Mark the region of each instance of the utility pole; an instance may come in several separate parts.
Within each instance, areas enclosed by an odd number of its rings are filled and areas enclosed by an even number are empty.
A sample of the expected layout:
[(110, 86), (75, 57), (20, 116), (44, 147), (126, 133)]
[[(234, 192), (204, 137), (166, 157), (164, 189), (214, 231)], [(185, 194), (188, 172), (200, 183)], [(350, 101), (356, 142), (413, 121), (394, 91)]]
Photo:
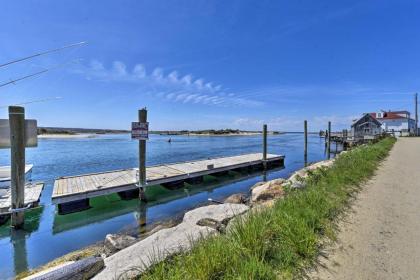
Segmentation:
[[(9, 106), (9, 113), (10, 138), (11, 146), (11, 207), (12, 205), (11, 224), (13, 228), (21, 228), (24, 223), (24, 212), (20, 211), (24, 206), (25, 169), (25, 115), (23, 107), (13, 106)], [(19, 209), (16, 211), (12, 210)]]
[[(139, 197), (142, 201), (146, 201), (145, 191), (146, 179), (146, 140), (139, 140), (139, 186), (140, 188), (139, 193)], [(140, 124), (141, 123), (147, 123), (147, 110), (148, 109), (144, 108), (140, 110), (139, 109), (138, 115)]]

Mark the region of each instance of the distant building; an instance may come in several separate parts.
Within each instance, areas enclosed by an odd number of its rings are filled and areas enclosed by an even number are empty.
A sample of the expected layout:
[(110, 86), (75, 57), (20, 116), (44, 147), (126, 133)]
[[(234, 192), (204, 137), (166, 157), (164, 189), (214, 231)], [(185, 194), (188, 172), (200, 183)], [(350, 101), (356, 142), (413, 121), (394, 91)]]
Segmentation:
[(364, 139), (372, 139), (376, 136), (381, 134), (383, 130), (382, 129), (382, 123), (380, 122), (370, 114), (366, 113), (359, 119), (354, 121), (354, 122), (351, 127), (351, 133), (355, 140)]
[(415, 130), (415, 120), (410, 117), (410, 112), (406, 111), (385, 111), (381, 110), (380, 112), (374, 113), (370, 113), (370, 115), (380, 122), (381, 122), (383, 130), (387, 132), (393, 132), (403, 136), (407, 135), (414, 134)]

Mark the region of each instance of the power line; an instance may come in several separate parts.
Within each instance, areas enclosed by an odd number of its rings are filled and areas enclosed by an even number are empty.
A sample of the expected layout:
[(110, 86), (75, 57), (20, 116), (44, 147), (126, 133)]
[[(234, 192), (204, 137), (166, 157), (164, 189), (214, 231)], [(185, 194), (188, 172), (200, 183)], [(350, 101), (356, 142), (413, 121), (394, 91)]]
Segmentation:
[(30, 59), (35, 57), (40, 56), (51, 53), (60, 51), (61, 50), (78, 46), (86, 44), (86, 42), (81, 42), (77, 43), (68, 45), (58, 48), (42, 52), (26, 57), (8, 62), (3, 64), (0, 64), (0, 68), (5, 66), (19, 62)]

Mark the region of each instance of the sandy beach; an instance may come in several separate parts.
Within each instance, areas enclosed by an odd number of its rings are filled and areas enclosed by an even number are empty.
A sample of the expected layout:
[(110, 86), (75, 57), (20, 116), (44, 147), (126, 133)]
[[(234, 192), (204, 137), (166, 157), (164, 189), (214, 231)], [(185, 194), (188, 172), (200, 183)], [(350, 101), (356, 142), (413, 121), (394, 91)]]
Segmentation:
[(43, 135), (38, 135), (38, 138), (41, 139), (66, 139), (83, 138), (92, 138), (97, 137), (97, 134), (41, 134)]

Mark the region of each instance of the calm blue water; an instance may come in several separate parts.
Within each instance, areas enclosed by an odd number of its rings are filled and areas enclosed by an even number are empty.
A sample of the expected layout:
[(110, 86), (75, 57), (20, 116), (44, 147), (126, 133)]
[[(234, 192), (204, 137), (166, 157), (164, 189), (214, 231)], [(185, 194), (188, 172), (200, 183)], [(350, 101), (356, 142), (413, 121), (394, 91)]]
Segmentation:
[[(244, 175), (234, 174), (221, 179), (207, 178), (205, 183), (197, 187), (192, 186), (174, 192), (148, 204), (145, 208), (140, 208), (138, 200), (122, 201), (115, 196), (105, 197), (91, 202), (93, 208), (87, 211), (62, 216), (57, 215), (55, 206), (51, 204), (51, 196), (54, 177), (95, 172), (134, 167), (138, 166), (138, 142), (131, 140), (129, 135), (102, 135), (95, 138), (83, 139), (40, 139), (38, 147), (27, 149), (27, 163), (34, 164), (32, 179), (47, 182), (41, 198), (42, 208), (36, 209), (26, 214), (26, 224), (24, 230), (13, 232), (6, 226), (0, 227), (0, 278), (10, 279), (17, 273), (37, 267), (65, 254), (103, 240), (106, 234), (127, 231), (133, 234), (141, 234), (139, 228), (139, 216), (145, 216), (148, 224), (179, 216), (187, 210), (207, 202), (207, 198), (222, 199), (234, 193), (247, 192), (252, 185), (263, 179), (263, 175), (259, 173)], [(195, 160), (211, 157), (227, 156), (262, 151), (262, 136), (238, 136), (216, 137), (192, 136), (171, 136), (172, 143), (167, 142), (168, 136), (152, 135), (147, 144), (147, 165)], [(286, 177), (304, 165), (303, 152), (303, 134), (285, 134), (268, 136), (268, 153), (281, 154), (286, 156), (284, 169), (267, 173), (267, 179)], [(326, 156), (324, 149), (324, 140), (312, 134), (309, 138), (308, 162), (323, 160)], [(10, 150), (0, 150), (0, 165), (10, 165)]]

